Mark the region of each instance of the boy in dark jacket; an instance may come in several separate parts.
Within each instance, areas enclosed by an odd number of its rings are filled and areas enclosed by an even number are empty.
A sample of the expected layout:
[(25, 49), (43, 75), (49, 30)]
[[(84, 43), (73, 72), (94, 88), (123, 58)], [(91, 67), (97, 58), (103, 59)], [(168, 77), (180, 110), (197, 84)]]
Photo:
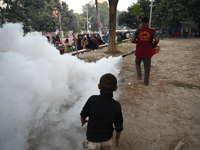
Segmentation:
[[(116, 132), (115, 143), (117, 148), (119, 141), (120, 135), (123, 128), (123, 118), (122, 113), (121, 106), (119, 102), (113, 99), (113, 91), (116, 91), (118, 87), (117, 86), (117, 80), (115, 76), (109, 73), (103, 75), (100, 79), (100, 84), (99, 82), (98, 87), (100, 90), (100, 95), (92, 95), (88, 100), (84, 106), (80, 114), (81, 118), (82, 126), (87, 122), (88, 122), (86, 135), (87, 136), (87, 140), (83, 143), (83, 146), (85, 150), (110, 150), (113, 145), (113, 139), (112, 139), (114, 129)], [(89, 120), (86, 120), (87, 117), (89, 117)]]

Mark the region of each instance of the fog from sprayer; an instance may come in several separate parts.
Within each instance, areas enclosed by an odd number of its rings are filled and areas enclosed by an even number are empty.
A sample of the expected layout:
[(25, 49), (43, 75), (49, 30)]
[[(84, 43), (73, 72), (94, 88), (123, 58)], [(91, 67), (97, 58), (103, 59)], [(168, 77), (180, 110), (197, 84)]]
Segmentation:
[[(6, 23), (0, 30), (0, 115), (0, 150), (26, 150), (30, 149), (43, 150), (78, 150), (82, 149), (82, 143), (85, 138), (86, 125), (81, 128), (80, 116), (80, 112), (83, 106), (89, 97), (94, 94), (100, 94), (97, 86), (99, 82), (99, 78), (104, 74), (110, 72), (118, 77), (120, 71), (121, 57), (115, 57), (104, 58), (94, 63), (87, 63), (70, 54), (60, 55), (59, 51), (53, 46), (47, 42), (47, 38), (36, 32), (23, 36), (23, 26), (19, 23)], [(115, 97), (119, 95), (119, 91), (114, 93)]]

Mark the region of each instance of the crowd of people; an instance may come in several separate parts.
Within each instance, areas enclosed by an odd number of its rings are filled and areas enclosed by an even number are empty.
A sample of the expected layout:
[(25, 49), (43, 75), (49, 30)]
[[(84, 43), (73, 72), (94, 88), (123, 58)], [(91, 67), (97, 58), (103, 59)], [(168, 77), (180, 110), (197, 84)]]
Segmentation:
[(85, 49), (85, 48), (90, 49), (96, 49), (100, 46), (98, 45), (101, 45), (105, 43), (102, 39), (100, 35), (96, 33), (97, 34), (88, 34), (78, 35), (77, 38), (74, 34), (73, 39), (73, 41), (75, 45), (76, 45), (78, 50)]
[[(66, 38), (63, 38), (58, 35), (58, 34), (51, 36), (51, 38), (48, 36), (46, 36), (49, 42), (49, 43), (53, 44), (56, 48), (60, 50), (62, 54), (78, 50), (87, 49), (98, 49), (99, 46), (108, 43), (108, 39), (109, 35), (106, 33), (105, 33), (101, 36), (100, 34), (96, 33), (92, 34), (86, 33), (83, 34), (75, 35), (73, 33), (72, 37), (67, 36)], [(118, 31), (116, 35), (116, 41), (122, 41), (122, 40), (131, 38), (132, 33), (126, 32), (120, 32)]]
[(125, 31), (127, 32), (121, 31), (119, 31), (115, 34), (117, 34), (117, 40), (118, 42), (122, 41), (126, 39), (130, 39), (133, 35), (135, 31)]
[(72, 38), (70, 37), (63, 38), (58, 35), (56, 35), (52, 36), (52, 39), (51, 39), (47, 36), (48, 41), (55, 46), (55, 47), (60, 50), (63, 49), (65, 50), (61, 53), (65, 53), (74, 51), (84, 49), (98, 49), (99, 45), (105, 44), (108, 43), (108, 34), (105, 33), (102, 37), (97, 33), (93, 34), (85, 34), (73, 35)]

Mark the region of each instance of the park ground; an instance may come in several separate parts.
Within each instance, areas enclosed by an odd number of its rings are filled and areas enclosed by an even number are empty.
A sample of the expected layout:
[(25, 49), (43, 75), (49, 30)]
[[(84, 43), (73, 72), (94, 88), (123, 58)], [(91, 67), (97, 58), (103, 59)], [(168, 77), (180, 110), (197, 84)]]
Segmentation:
[[(120, 141), (120, 145), (116, 150), (174, 150), (174, 149), (180, 141), (184, 143), (180, 150), (200, 150), (200, 38), (171, 38), (167, 39), (161, 39), (159, 45), (161, 47), (161, 51), (152, 57), (152, 61), (150, 78), (150, 82), (149, 86), (143, 86), (143, 80), (137, 80), (135, 68), (135, 55), (130, 55), (123, 58), (122, 67), (120, 75), (119, 87), (121, 92), (121, 97), (117, 100), (121, 103), (124, 117), (124, 129), (121, 135)], [(110, 55), (106, 53), (107, 48), (101, 49), (77, 55), (78, 58), (83, 59), (88, 62), (93, 62), (104, 57), (108, 57)], [(135, 49), (135, 45), (128, 41), (117, 45), (117, 46), (121, 53), (113, 55), (114, 57), (128, 53), (133, 49)]]

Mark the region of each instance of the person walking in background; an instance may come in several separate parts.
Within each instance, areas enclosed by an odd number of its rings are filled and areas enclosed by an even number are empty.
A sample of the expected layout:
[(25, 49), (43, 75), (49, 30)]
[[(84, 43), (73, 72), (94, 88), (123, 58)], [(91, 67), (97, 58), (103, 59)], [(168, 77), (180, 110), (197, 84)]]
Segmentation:
[(200, 32), (198, 28), (197, 28), (195, 33), (195, 37), (200, 37)]
[(135, 54), (136, 58), (135, 60), (136, 66), (137, 75), (139, 80), (143, 79), (142, 78), (141, 67), (141, 63), (143, 60), (144, 68), (144, 82), (145, 86), (149, 85), (149, 79), (151, 63), (151, 58), (153, 55), (152, 50), (152, 46), (154, 47), (159, 43), (159, 39), (155, 30), (151, 28), (149, 28), (149, 18), (147, 17), (143, 17), (141, 21), (142, 25), (142, 27), (136, 31), (134, 35), (131, 40), (132, 43), (136, 43), (136, 50)]
[(73, 46), (71, 47), (72, 51), (75, 51), (79, 49), (77, 49), (78, 47), (77, 43), (78, 45), (78, 40), (75, 34), (73, 34)]
[(184, 38), (188, 38), (189, 28), (187, 24), (186, 25), (184, 29)]
[[(113, 145), (113, 140), (112, 138), (114, 129), (116, 131), (115, 142), (115, 146), (118, 147), (119, 143), (120, 134), (123, 129), (123, 118), (122, 113), (121, 106), (119, 102), (113, 99), (113, 92), (117, 90), (117, 80), (115, 76), (109, 73), (107, 73), (102, 76), (98, 85), (98, 87), (100, 90), (100, 95), (92, 95), (85, 104), (80, 114), (81, 116), (81, 120), (82, 126), (86, 123), (88, 122), (86, 134), (87, 138), (83, 144), (84, 150), (110, 150)], [(86, 118), (89, 117), (88, 121)]]

